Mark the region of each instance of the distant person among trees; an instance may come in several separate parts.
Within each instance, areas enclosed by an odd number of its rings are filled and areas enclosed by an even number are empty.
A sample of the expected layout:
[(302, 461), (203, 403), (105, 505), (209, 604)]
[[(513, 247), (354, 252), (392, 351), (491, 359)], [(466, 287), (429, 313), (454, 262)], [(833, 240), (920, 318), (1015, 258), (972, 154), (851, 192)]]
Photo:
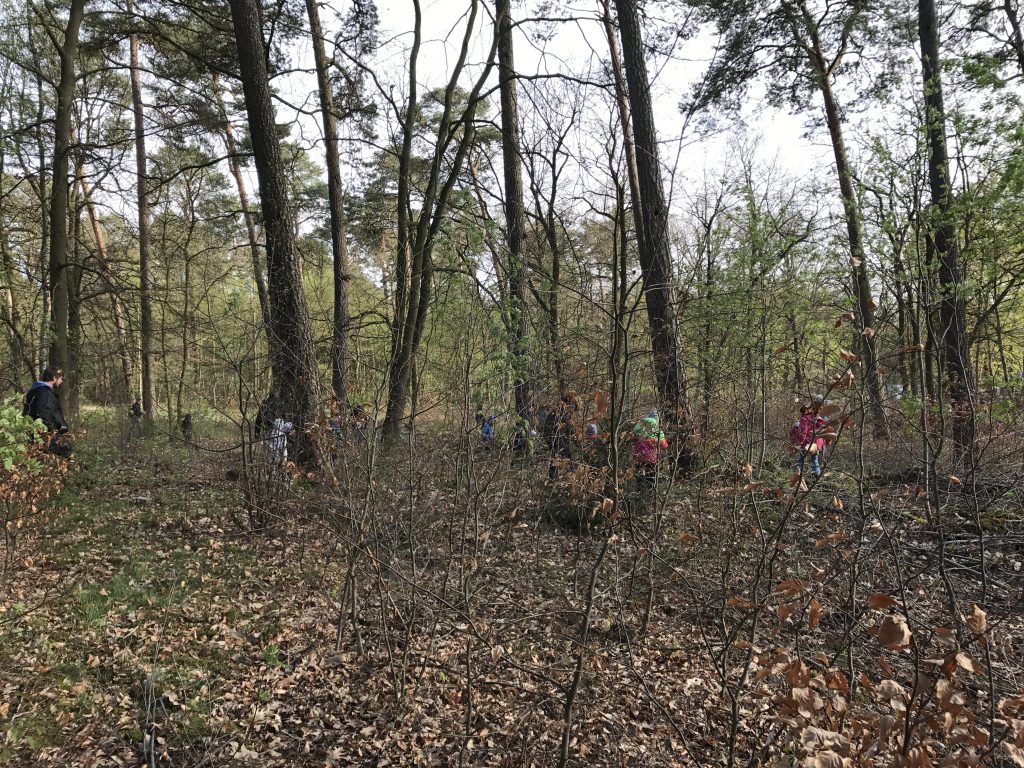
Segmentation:
[(186, 413), (181, 420), (180, 428), (186, 445), (191, 446), (193, 442), (193, 430), (192, 417), (191, 413)]
[(494, 432), (494, 427), (495, 415), (488, 415), (481, 425), (481, 437), (485, 447), (489, 450), (493, 448), (495, 435)]
[(585, 437), (583, 447), (583, 454), (588, 464), (594, 467), (599, 467), (607, 464), (607, 445), (601, 433), (600, 427), (598, 423), (592, 421), (585, 426)]
[(524, 458), (532, 456), (533, 452), (533, 440), (536, 436), (536, 431), (529, 427), (526, 419), (519, 418), (517, 424), (513, 438), (513, 455)]
[(287, 482), (287, 474), (286, 465), (288, 458), (288, 436), (294, 428), (292, 423), (278, 417), (273, 419), (265, 437), (265, 442), (267, 450), (270, 477), (272, 481), (278, 481)]
[(342, 416), (339, 408), (339, 404), (336, 398), (332, 398), (330, 404), (328, 420), (328, 426), (331, 438), (330, 449), (330, 455), (332, 459), (336, 459), (344, 437), (344, 433), (342, 425)]
[(357, 405), (351, 410), (352, 426), (355, 436), (355, 442), (357, 446), (364, 442), (369, 422), (369, 417), (366, 408), (362, 405)]
[(669, 447), (665, 434), (660, 428), (658, 411), (652, 409), (647, 415), (636, 423), (633, 429), (633, 439), (632, 453), (638, 475), (645, 477), (653, 477), (660, 457), (660, 451)]
[(563, 395), (557, 407), (550, 410), (544, 422), (544, 435), (550, 449), (549, 479), (556, 479), (560, 464), (571, 460), (573, 431), (572, 418), (576, 407), (570, 395)]
[(797, 472), (802, 474), (806, 457), (811, 456), (811, 470), (816, 478), (821, 477), (820, 452), (824, 447), (824, 432), (827, 425), (826, 420), (819, 415), (822, 400), (815, 400), (810, 404), (802, 404), (800, 410), (800, 417), (792, 426), (790, 432), (790, 442), (796, 450), (796, 459), (792, 467)]
[(130, 427), (132, 435), (143, 436), (143, 425), (142, 420), (144, 413), (140, 402), (137, 397), (129, 410)]
[(63, 436), (69, 431), (69, 426), (64, 418), (59, 398), (55, 389), (60, 387), (63, 381), (63, 370), (47, 368), (42, 371), (40, 379), (32, 384), (26, 394), (23, 407), (23, 415), (41, 421), (49, 435), (48, 452), (69, 459), (73, 451), (73, 444)]

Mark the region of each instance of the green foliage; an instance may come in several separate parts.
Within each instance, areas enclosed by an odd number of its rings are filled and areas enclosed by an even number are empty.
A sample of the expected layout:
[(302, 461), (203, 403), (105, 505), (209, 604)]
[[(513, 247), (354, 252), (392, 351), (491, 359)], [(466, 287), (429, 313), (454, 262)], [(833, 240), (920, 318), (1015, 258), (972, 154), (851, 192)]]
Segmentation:
[(0, 401), (0, 457), (4, 470), (9, 471), (22, 459), (27, 445), (37, 440), (44, 429), (43, 425), (38, 421), (22, 415), (22, 407), (16, 396)]

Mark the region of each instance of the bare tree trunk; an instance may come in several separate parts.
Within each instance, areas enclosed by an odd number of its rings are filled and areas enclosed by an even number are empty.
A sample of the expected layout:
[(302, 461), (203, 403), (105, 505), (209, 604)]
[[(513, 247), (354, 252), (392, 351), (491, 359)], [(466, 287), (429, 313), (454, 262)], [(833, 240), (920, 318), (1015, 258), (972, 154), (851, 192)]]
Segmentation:
[(521, 144), (512, 35), (511, 0), (497, 0), (499, 83), (501, 106), (502, 150), (505, 187), (505, 212), (508, 253), (508, 274), (513, 355), (514, 394), (517, 416), (527, 425), (530, 418), (530, 384), (528, 370), (530, 355), (527, 336), (526, 270), (524, 260), (524, 242), (525, 220), (521, 163)]
[[(14, 294), (15, 268), (13, 257), (8, 246), (8, 239), (5, 231), (9, 213), (3, 209), (2, 204), (8, 199), (4, 195), (0, 200), (0, 288), (3, 294), (3, 302), (2, 313), (4, 322), (8, 330), (11, 360), (18, 366), (23, 366), (30, 378), (34, 378), (35, 374), (33, 362), (29, 354), (29, 346), (25, 340), (22, 320)], [(0, 150), (0, 177), (4, 172), (4, 156)]]
[(254, 218), (252, 214), (239, 160), (239, 150), (232, 125), (225, 108), (218, 80), (214, 77), (213, 84), (215, 96), (223, 118), (223, 127), (230, 171), (235, 182), (239, 197), (239, 202), (250, 248), (254, 279), (265, 332), (270, 342), (270, 315), (268, 294), (260, 252), (260, 245)]
[[(174, 416), (170, 421), (171, 425), (177, 424), (184, 413), (184, 394), (188, 365), (190, 361), (190, 350), (192, 343), (193, 328), (194, 324), (190, 307), (191, 293), (191, 258), (186, 252), (183, 278), (182, 295), (182, 325), (181, 334), (182, 338), (181, 357), (175, 401), (175, 411)], [(170, 411), (170, 403), (167, 407)]]
[(854, 291), (857, 303), (860, 334), (859, 340), (872, 416), (872, 423), (875, 435), (881, 437), (889, 433), (883, 406), (881, 382), (878, 369), (878, 359), (875, 338), (875, 309), (863, 246), (859, 210), (853, 186), (837, 107), (829, 84), (825, 81), (822, 89), (826, 112), (826, 121), (830, 131), (846, 221), (851, 258)]
[(93, 238), (96, 245), (99, 270), (109, 292), (112, 314), (122, 371), (123, 402), (130, 403), (134, 393), (134, 369), (132, 357), (132, 343), (128, 329), (126, 314), (122, 303), (116, 279), (110, 262), (105, 239), (92, 198), (90, 187), (85, 173), (83, 158), (79, 156), (77, 162), (78, 178), (83, 200), (90, 222)]
[(388, 372), (387, 407), (382, 431), (386, 441), (399, 438), (408, 395), (409, 357), (405, 336), (408, 316), (413, 312), (414, 288), (418, 289), (418, 279), (422, 279), (422, 252), (416, 255), (415, 263), (412, 251), (410, 213), (408, 202), (410, 191), (410, 173), (414, 120), (418, 105), (417, 66), (421, 40), (422, 11), (418, 0), (414, 0), (414, 36), (409, 61), (409, 88), (402, 132), (403, 139), (399, 159), (399, 172), (397, 194), (397, 235), (395, 305), (391, 344), (391, 357)]
[[(613, 23), (610, 0), (603, 0), (603, 22), (609, 46), (610, 60), (613, 77), (619, 120), (623, 136), (623, 148), (626, 161), (631, 198), (634, 206), (633, 212), (635, 217), (639, 216), (639, 202), (641, 198), (633, 133), (631, 124), (627, 89), (622, 70), (621, 58)], [(640, 220), (636, 219), (635, 235), (639, 249), (645, 248), (642, 240), (644, 233), (640, 224)]]
[[(53, 167), (49, 216), (50, 230), (49, 270), (53, 334), (49, 358), (50, 365), (62, 368), (68, 364), (69, 295), (68, 248), (69, 185), (71, 124), (76, 77), (76, 64), (80, 29), (84, 15), (85, 0), (72, 0), (63, 44), (58, 50), (60, 62), (60, 78), (57, 90), (57, 103), (55, 115)], [(67, 393), (73, 388), (75, 382), (67, 382)], [(64, 399), (71, 399), (66, 393)]]
[(670, 245), (668, 235), (668, 210), (664, 194), (650, 91), (636, 0), (616, 0), (616, 4), (635, 146), (639, 200), (634, 199), (634, 214), (637, 220), (638, 250), (651, 335), (654, 368), (659, 396), (680, 417), (686, 412), (685, 387), (678, 356), (678, 347), (673, 315)]
[[(410, 88), (403, 127), (403, 144), (399, 159), (397, 260), (396, 279), (396, 312), (392, 332), (391, 360), (388, 371), (387, 405), (383, 429), (384, 439), (390, 442), (399, 437), (409, 399), (412, 370), (421, 341), (432, 293), (433, 272), (432, 247), (448, 208), (451, 194), (476, 134), (475, 115), (481, 101), (480, 93), (493, 65), (497, 40), (497, 34), (485, 59), (485, 64), (466, 98), (465, 107), (458, 116), (454, 111), (454, 100), (459, 89), (458, 80), (464, 71), (479, 9), (479, 0), (472, 0), (462, 47), (444, 92), (444, 106), (438, 123), (437, 142), (422, 193), (415, 227), (411, 227), (410, 172), (411, 165), (413, 119), (418, 109), (416, 85), (416, 60), (419, 50), (421, 26), (420, 1), (414, 0), (415, 15), (414, 40), (409, 69)], [(459, 123), (462, 127), (461, 133), (453, 129)]]
[(72, 195), (70, 202), (73, 217), (72, 246), (73, 257), (67, 267), (68, 313), (68, 327), (67, 358), (65, 362), (65, 380), (70, 383), (63, 403), (67, 418), (76, 420), (80, 412), (81, 394), (80, 390), (81, 374), (82, 323), (81, 310), (81, 284), (83, 271), (81, 256), (81, 210), (77, 200), (77, 195)]
[(559, 296), (561, 255), (559, 250), (557, 224), (555, 216), (554, 191), (547, 205), (547, 209), (543, 216), (544, 231), (551, 257), (550, 283), (545, 303), (548, 335), (557, 387), (560, 393), (565, 392), (566, 384), (564, 369), (564, 358), (561, 344)]
[[(39, 260), (41, 283), (40, 287), (42, 296), (38, 343), (32, 353), (35, 360), (34, 375), (38, 375), (47, 361), (50, 315), (50, 303), (49, 253), (51, 236), (48, 196), (46, 191), (47, 181), (47, 162), (43, 131), (37, 131), (37, 148), (39, 175), (38, 198), (39, 196), (40, 221), (44, 223), (41, 229)], [(45, 102), (43, 92), (43, 84), (41, 76), (36, 73), (37, 121), (40, 126), (45, 122)], [(31, 40), (33, 24), (29, 24), (29, 36)]]
[(637, 181), (633, 201), (643, 291), (650, 330), (654, 372), (659, 398), (668, 411), (668, 422), (677, 444), (674, 454), (676, 467), (693, 467), (697, 457), (685, 375), (680, 359), (674, 312), (668, 208), (665, 200), (650, 90), (636, 0), (615, 0), (617, 12), (633, 133)]
[(860, 209), (853, 185), (852, 176), (843, 134), (840, 110), (832, 89), (831, 81), (832, 75), (831, 69), (839, 60), (838, 56), (832, 65), (826, 63), (816, 24), (809, 13), (805, 3), (801, 0), (799, 7), (802, 25), (809, 39), (806, 45), (821, 93), (835, 161), (847, 230), (851, 261), (853, 291), (857, 302), (860, 351), (864, 364), (865, 377), (871, 410), (873, 428), (876, 436), (886, 436), (888, 429), (884, 411), (875, 338), (875, 323), (874, 304), (864, 251)]
[(330, 63), (326, 56), (318, 9), (318, 0), (305, 0), (310, 24), (323, 122), (332, 244), (333, 284), (332, 350), (331, 359), (333, 394), (340, 406), (345, 407), (347, 395), (347, 371), (346, 366), (349, 326), (348, 301), (349, 262), (346, 231), (346, 220), (338, 145), (338, 137), (329, 70)]
[(957, 452), (956, 464), (969, 468), (975, 465), (975, 422), (974, 381), (969, 363), (970, 357), (968, 333), (966, 325), (961, 256), (952, 216), (952, 191), (945, 131), (945, 116), (941, 74), (938, 22), (934, 0), (919, 0), (919, 33), (922, 55), (922, 69), (926, 115), (926, 130), (928, 145), (928, 174), (932, 208), (935, 215), (932, 237), (939, 264), (938, 274), (941, 297), (939, 310), (949, 398), (953, 415), (953, 437)]
[[(134, 34), (129, 39), (131, 91), (132, 97), (135, 143), (138, 222), (139, 232), (140, 316), (141, 375), (142, 405), (147, 422), (154, 421), (156, 404), (156, 391), (153, 367), (153, 318), (152, 303), (153, 283), (149, 247), (150, 213), (147, 186), (148, 182), (143, 100), (139, 70), (139, 49), (138, 36)], [(132, 14), (132, 0), (127, 0), (127, 12)]]
[(320, 388), (310, 325), (294, 241), (294, 216), (288, 197), (288, 186), (276, 131), (276, 124), (267, 70), (260, 9), (258, 0), (231, 0), (232, 18), (259, 185), (267, 250), (268, 284), (272, 341), (270, 355), (274, 381), (285, 403), (295, 427), (297, 460), (309, 466), (317, 463), (314, 447), (306, 428), (314, 422), (320, 403)]

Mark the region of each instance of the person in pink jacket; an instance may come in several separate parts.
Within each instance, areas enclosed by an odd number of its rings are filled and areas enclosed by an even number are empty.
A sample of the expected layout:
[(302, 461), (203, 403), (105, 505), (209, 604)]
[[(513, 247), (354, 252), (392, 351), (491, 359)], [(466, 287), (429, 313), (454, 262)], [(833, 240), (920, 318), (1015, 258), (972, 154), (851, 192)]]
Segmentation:
[(790, 442), (796, 450), (796, 459), (793, 466), (795, 471), (802, 474), (805, 458), (811, 457), (811, 470), (816, 478), (821, 476), (820, 453), (825, 446), (824, 434), (827, 423), (818, 413), (821, 401), (815, 401), (809, 405), (805, 404), (800, 407), (801, 416), (793, 425), (790, 431)]
[(656, 469), (659, 458), (660, 451), (669, 447), (664, 432), (660, 429), (658, 411), (652, 410), (633, 427), (633, 441), (632, 452), (638, 475), (651, 476)]

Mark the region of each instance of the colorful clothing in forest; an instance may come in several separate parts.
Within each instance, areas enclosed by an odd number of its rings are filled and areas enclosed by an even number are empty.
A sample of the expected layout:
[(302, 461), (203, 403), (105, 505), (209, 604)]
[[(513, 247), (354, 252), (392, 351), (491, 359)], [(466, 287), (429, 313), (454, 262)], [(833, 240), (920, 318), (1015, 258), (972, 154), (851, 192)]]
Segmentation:
[(633, 429), (634, 440), (632, 452), (635, 463), (640, 467), (645, 469), (655, 467), (658, 461), (660, 449), (668, 449), (668, 443), (664, 433), (660, 428), (657, 413), (653, 412), (646, 417), (637, 422)]

